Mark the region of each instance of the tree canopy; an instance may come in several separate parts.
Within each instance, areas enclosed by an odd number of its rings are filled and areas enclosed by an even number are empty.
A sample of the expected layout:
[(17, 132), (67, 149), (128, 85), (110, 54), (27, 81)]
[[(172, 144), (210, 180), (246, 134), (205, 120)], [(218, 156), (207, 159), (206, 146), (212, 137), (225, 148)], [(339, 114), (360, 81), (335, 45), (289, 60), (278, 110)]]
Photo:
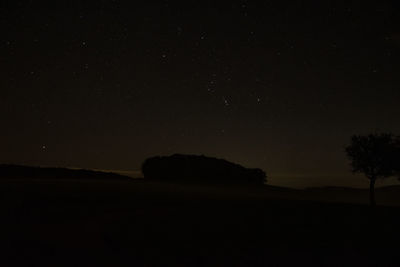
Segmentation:
[(375, 199), (374, 188), (376, 179), (380, 179), (389, 177), (400, 174), (400, 139), (389, 133), (376, 133), (364, 136), (360, 135), (356, 135), (352, 136), (350, 145), (346, 149), (347, 156), (349, 157), (353, 173), (363, 173), (370, 181), (370, 202), (371, 206), (375, 206)]
[(391, 134), (387, 133), (381, 133), (379, 134), (370, 134), (366, 136), (354, 135), (351, 140), (351, 144), (346, 149), (347, 155), (351, 161), (352, 171), (355, 173), (364, 173), (369, 179), (386, 178), (394, 175), (399, 168), (398, 164), (399, 148), (400, 141)]
[(264, 171), (260, 169), (254, 169), (246, 168), (240, 165), (221, 159), (203, 156), (175, 154), (171, 156), (153, 157), (145, 160), (142, 166), (143, 178), (170, 181), (175, 181), (217, 183), (237, 183), (260, 184), (264, 184), (266, 181), (266, 175)]

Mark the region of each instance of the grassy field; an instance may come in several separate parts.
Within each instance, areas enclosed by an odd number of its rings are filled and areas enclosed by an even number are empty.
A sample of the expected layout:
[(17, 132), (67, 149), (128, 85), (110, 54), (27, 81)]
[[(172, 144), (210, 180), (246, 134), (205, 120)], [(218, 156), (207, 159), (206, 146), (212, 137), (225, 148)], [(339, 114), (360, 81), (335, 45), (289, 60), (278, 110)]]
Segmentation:
[(369, 191), (356, 189), (326, 188), (303, 190), (295, 190), (269, 186), (261, 187), (218, 186), (173, 184), (137, 180), (127, 181), (104, 181), (4, 179), (0, 182), (1, 202), (1, 266), (213, 266), (297, 266), (301, 265), (316, 266), (395, 266), (400, 264), (397, 254), (400, 247), (400, 227), (399, 190), (395, 187), (379, 189), (377, 193), (377, 202), (385, 204), (372, 210), (366, 205)]

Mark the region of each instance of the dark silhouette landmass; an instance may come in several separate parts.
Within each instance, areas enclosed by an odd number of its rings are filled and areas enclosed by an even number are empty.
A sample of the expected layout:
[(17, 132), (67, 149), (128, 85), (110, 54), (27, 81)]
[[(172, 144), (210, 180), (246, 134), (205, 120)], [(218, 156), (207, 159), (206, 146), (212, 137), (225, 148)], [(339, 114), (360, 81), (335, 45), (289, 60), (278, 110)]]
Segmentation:
[[(240, 186), (180, 184), (135, 178), (131, 181), (66, 179), (60, 180), (0, 179), (0, 248), (2, 252), (0, 266), (399, 266), (400, 260), (398, 256), (400, 233), (400, 187), (376, 188), (381, 203), (372, 210), (367, 204), (368, 190), (337, 188), (322, 188), (311, 190), (299, 190), (267, 186), (244, 187)], [(396, 202), (397, 206), (390, 207), (382, 205), (381, 197), (392, 195), (388, 201)], [(361, 204), (350, 203), (349, 197), (357, 196)]]
[(238, 164), (233, 163), (226, 160), (203, 156), (175, 154), (171, 156), (159, 156), (146, 159), (142, 166), (142, 171), (145, 179), (161, 180), (168, 181), (202, 182), (207, 183), (218, 183), (241, 184), (259, 184), (261, 185), (266, 183), (266, 175), (264, 171), (257, 168), (253, 169), (244, 167)]
[(80, 169), (56, 168), (37, 167), (16, 165), (0, 164), (0, 178), (7, 179), (13, 179), (18, 178), (23, 179), (27, 178), (32, 179), (85, 179), (102, 180), (106, 179), (121, 180), (130, 180), (133, 178), (115, 173)]
[[(0, 247), (1, 253), (0, 266), (265, 266), (398, 266), (400, 261), (397, 255), (400, 236), (400, 186), (377, 188), (376, 193), (380, 204), (372, 210), (367, 204), (369, 189), (329, 187), (300, 190), (267, 185), (263, 186), (241, 186), (255, 178), (250, 178), (253, 170), (226, 161), (200, 156), (175, 155), (170, 157), (158, 157), (147, 160), (143, 166), (146, 179), (133, 179), (121, 175), (93, 171), (56, 168), (40, 168), (10, 165), (0, 165)], [(220, 178), (227, 179), (217, 183), (174, 183), (177, 179), (192, 181), (213, 181)], [(224, 182), (238, 179), (240, 186), (229, 186)], [(229, 170), (236, 170), (241, 176), (231, 178)], [(265, 179), (265, 173), (260, 170), (254, 173)]]

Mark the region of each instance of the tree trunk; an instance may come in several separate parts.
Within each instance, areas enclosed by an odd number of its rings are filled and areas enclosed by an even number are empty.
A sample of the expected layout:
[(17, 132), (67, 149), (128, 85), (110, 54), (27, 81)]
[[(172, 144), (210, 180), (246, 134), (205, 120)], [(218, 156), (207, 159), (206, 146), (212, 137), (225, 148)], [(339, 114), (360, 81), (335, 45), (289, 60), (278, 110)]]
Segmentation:
[(375, 198), (375, 189), (374, 191), (375, 181), (376, 179), (375, 178), (371, 178), (370, 181), (370, 206), (373, 207), (376, 205)]

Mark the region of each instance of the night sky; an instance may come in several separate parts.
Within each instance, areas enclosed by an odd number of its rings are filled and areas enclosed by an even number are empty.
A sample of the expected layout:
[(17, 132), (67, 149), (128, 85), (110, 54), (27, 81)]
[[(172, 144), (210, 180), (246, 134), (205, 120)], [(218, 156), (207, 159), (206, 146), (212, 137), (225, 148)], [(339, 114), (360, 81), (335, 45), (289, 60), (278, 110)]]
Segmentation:
[[(263, 168), (275, 184), (311, 186), (316, 179), (331, 185), (343, 185), (351, 174), (344, 150), (352, 135), (380, 131), (400, 132), (400, 19), (398, 1), (227, 1), (223, 2), (191, 1), (180, 2), (164, 1), (143, 4), (135, 1), (13, 1), (0, 2), (0, 121), (0, 162), (33, 165), (88, 168), (114, 170), (139, 170), (144, 159), (151, 156), (178, 153), (201, 154), (223, 158), (250, 167)], [(328, 180), (327, 176), (342, 177), (343, 181)]]

